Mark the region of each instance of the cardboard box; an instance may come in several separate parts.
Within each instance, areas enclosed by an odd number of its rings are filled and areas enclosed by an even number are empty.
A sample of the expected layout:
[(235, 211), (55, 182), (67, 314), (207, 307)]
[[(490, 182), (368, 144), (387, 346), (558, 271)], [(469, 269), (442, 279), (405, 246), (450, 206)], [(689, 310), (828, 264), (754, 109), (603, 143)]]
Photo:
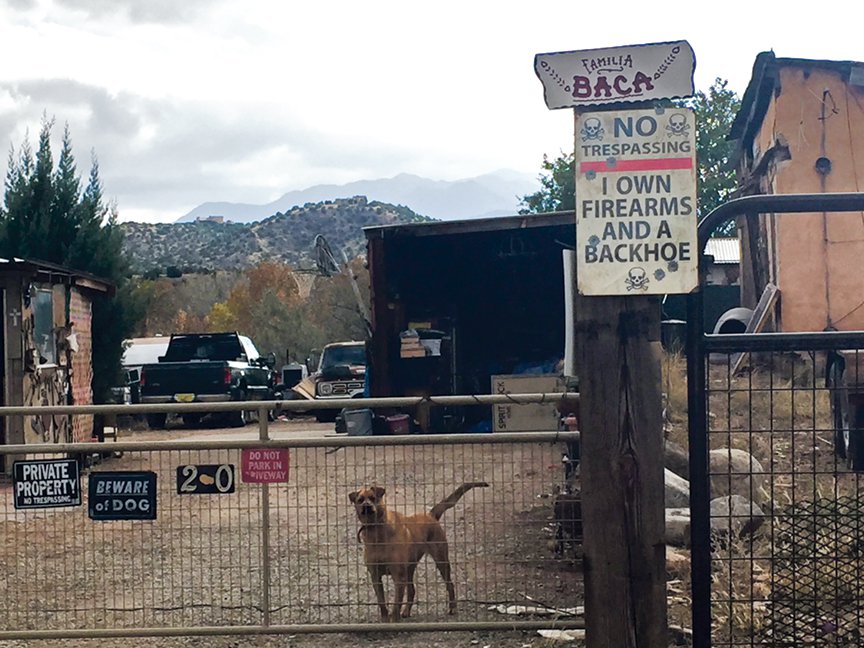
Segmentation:
[[(558, 430), (560, 416), (556, 403), (532, 404), (521, 405), (508, 403), (493, 405), (493, 428), (494, 432), (554, 431)], [(491, 378), (491, 394), (562, 393), (566, 390), (563, 376), (552, 374), (525, 374), (523, 375), (498, 375)]]

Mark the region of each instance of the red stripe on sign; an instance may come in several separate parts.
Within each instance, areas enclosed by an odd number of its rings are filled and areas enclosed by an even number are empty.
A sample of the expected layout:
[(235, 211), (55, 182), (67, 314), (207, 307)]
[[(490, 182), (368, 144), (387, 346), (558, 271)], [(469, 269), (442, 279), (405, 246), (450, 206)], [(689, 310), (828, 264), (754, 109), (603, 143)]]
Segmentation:
[(580, 172), (585, 173), (586, 171), (607, 172), (650, 171), (689, 169), (693, 168), (693, 159), (689, 157), (684, 158), (664, 158), (620, 160), (610, 166), (606, 161), (586, 162), (580, 162)]

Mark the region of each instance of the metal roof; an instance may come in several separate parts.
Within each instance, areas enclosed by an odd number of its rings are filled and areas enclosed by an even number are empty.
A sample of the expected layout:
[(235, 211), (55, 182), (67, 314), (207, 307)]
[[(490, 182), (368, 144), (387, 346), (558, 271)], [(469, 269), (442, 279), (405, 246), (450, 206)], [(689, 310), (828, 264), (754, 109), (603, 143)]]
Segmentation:
[(434, 236), (508, 230), (550, 226), (575, 225), (575, 215), (573, 211), (565, 211), (536, 214), (525, 214), (477, 219), (442, 221), (432, 221), (417, 223), (380, 225), (364, 227), (363, 231), (367, 238), (380, 237), (382, 238), (393, 235), (422, 236)]
[(738, 238), (709, 238), (706, 245), (705, 254), (714, 257), (714, 264), (739, 264), (741, 255), (740, 252), (740, 246)]
[(0, 271), (22, 272), (38, 274), (48, 280), (57, 282), (58, 277), (62, 283), (63, 279), (70, 280), (77, 286), (111, 294), (114, 295), (115, 287), (113, 283), (105, 279), (92, 274), (38, 259), (28, 259), (14, 257), (10, 258), (0, 258)]

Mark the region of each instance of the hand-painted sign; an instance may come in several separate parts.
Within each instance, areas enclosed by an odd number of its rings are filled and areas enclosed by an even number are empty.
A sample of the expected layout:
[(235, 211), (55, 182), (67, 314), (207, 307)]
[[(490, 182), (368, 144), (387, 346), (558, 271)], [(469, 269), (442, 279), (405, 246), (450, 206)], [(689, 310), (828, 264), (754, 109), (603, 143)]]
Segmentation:
[(96, 520), (154, 520), (157, 516), (157, 473), (148, 471), (125, 471), (121, 472), (94, 472), (90, 474), (88, 493), (89, 497), (88, 508), (89, 518)]
[(543, 84), (546, 104), (551, 109), (629, 102), (641, 102), (658, 99), (688, 97), (694, 94), (693, 74), (695, 67), (695, 56), (687, 40), (671, 42), (589, 50), (539, 54), (535, 56), (535, 72)]
[(577, 116), (576, 176), (577, 289), (582, 295), (631, 295), (688, 293), (698, 285), (695, 137), (695, 121), (692, 111), (682, 108), (584, 113)]
[(247, 483), (283, 483), (288, 482), (289, 474), (290, 454), (288, 449), (282, 448), (273, 449), (259, 448), (247, 448), (242, 450), (241, 462), (242, 480)]
[(177, 467), (177, 494), (229, 494), (235, 492), (235, 466), (230, 464), (222, 464), (220, 465), (188, 465)]
[(81, 489), (79, 469), (77, 461), (73, 459), (61, 459), (57, 460), (39, 460), (17, 461), (13, 463), (14, 497), (14, 509), (31, 509), (76, 506), (81, 505)]

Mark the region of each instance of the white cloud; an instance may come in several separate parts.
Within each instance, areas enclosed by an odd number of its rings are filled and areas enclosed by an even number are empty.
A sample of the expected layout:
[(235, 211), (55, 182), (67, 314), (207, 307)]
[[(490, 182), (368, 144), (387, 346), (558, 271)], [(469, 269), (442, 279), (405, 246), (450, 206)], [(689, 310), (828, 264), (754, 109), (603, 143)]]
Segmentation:
[(203, 201), (266, 202), (287, 191), (319, 183), (335, 183), (413, 173), (439, 179), (466, 177), (501, 168), (537, 173), (544, 153), (554, 156), (572, 147), (572, 113), (546, 110), (532, 64), (535, 53), (687, 38), (697, 53), (696, 87), (707, 88), (716, 76), (729, 79), (732, 88), (743, 93), (756, 53), (774, 47), (780, 57), (861, 59), (854, 23), (816, 15), (803, 24), (790, 12), (788, 19), (768, 5), (732, 1), (706, 19), (633, 0), (602, 6), (558, 0), (537, 4), (442, 0), (433, 4), (387, 0), (371, 3), (324, 0), (315, 3), (211, 0), (19, 0), (0, 6), (0, 59), (16, 62), (0, 69), (0, 143), (19, 144), (26, 130), (35, 138), (43, 111), (69, 124), (79, 163), (95, 148), (107, 194), (117, 198), (121, 213), (173, 219)]

